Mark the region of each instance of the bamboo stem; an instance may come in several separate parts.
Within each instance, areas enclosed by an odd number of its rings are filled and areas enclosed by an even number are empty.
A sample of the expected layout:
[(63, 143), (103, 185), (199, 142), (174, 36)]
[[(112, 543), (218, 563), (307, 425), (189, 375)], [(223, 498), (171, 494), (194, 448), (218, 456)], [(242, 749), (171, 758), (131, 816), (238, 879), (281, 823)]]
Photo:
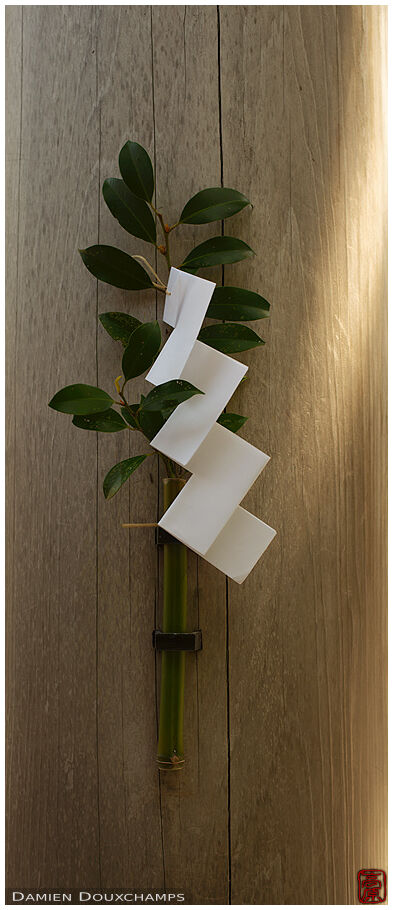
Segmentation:
[[(183, 731), (185, 663), (185, 652), (162, 651), (161, 686), (158, 755), (158, 766), (160, 770), (180, 770), (184, 764)], [(182, 544), (164, 544), (163, 624), (163, 632), (187, 632), (187, 548)], [(163, 482), (164, 486), (164, 509), (166, 510), (183, 487), (185, 480), (180, 478), (165, 478)]]

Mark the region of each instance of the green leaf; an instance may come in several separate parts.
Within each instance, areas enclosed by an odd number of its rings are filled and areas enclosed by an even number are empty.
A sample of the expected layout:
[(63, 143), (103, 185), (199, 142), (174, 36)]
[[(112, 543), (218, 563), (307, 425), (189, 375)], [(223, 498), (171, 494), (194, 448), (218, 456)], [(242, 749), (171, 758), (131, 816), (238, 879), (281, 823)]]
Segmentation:
[(236, 190), (222, 187), (214, 187), (200, 191), (189, 200), (183, 209), (179, 221), (182, 223), (201, 224), (224, 219), (233, 215), (240, 211), (248, 205), (251, 205), (250, 201), (242, 194)]
[(123, 355), (122, 364), (122, 370), (126, 381), (142, 374), (151, 366), (154, 361), (160, 347), (161, 341), (161, 332), (158, 322), (145, 323), (138, 326), (132, 334)]
[(212, 296), (206, 315), (207, 317), (217, 319), (226, 319), (236, 321), (251, 321), (267, 317), (269, 313), (270, 305), (263, 297), (252, 291), (236, 287), (216, 287)]
[(138, 425), (136, 421), (130, 412), (130, 410), (135, 413), (139, 410), (139, 404), (128, 405), (128, 408), (122, 407), (120, 412), (129, 425), (135, 429), (139, 429)]
[(153, 244), (156, 244), (156, 228), (153, 216), (146, 202), (131, 192), (123, 180), (115, 178), (108, 178), (103, 185), (103, 196), (106, 203), (112, 214), (126, 231), (132, 235)]
[(84, 250), (79, 250), (82, 260), (90, 272), (97, 278), (116, 287), (131, 290), (139, 290), (153, 287), (153, 283), (144, 268), (134, 259), (119, 249), (106, 245), (94, 245)]
[(170, 413), (175, 409), (175, 405), (171, 410), (169, 410), (164, 413), (160, 411), (140, 411), (139, 416), (140, 424), (144, 433), (149, 440), (152, 440), (162, 427), (170, 415)]
[(110, 433), (120, 431), (126, 429), (127, 425), (118, 412), (112, 409), (105, 411), (105, 412), (83, 416), (74, 416), (72, 423), (76, 426), (83, 429)]
[(102, 325), (108, 333), (114, 340), (119, 341), (125, 346), (127, 345), (131, 334), (142, 323), (138, 319), (128, 314), (120, 312), (107, 312), (109, 313), (100, 314), (99, 319)]
[(152, 411), (165, 411), (169, 409), (173, 409), (179, 404), (197, 394), (205, 394), (189, 382), (180, 379), (166, 382), (156, 386), (147, 396), (144, 400), (141, 406), (141, 412)]
[(141, 395), (141, 400), (139, 414), (139, 420), (143, 431), (149, 440), (152, 440), (179, 404), (196, 394), (203, 394), (190, 383), (182, 380), (173, 380), (156, 387), (145, 397)]
[(218, 419), (217, 422), (231, 431), (235, 433), (241, 428), (248, 419), (248, 418), (240, 415), (229, 413), (223, 412)]
[(113, 466), (106, 476), (103, 483), (103, 489), (105, 498), (108, 499), (112, 498), (135, 470), (143, 463), (147, 456), (146, 454), (129, 458)]
[(153, 167), (149, 155), (143, 147), (135, 142), (127, 141), (120, 151), (119, 158), (119, 166), (122, 177), (124, 181), (133, 194), (150, 203), (152, 198), (154, 187), (154, 178)]
[(109, 409), (113, 403), (113, 399), (104, 391), (96, 387), (83, 384), (74, 384), (66, 387), (57, 392), (49, 403), (49, 407), (61, 412), (74, 415), (89, 415), (95, 413), (99, 413)]
[(197, 246), (194, 250), (187, 254), (186, 258), (180, 268), (189, 271), (194, 272), (201, 268), (206, 268), (216, 265), (232, 263), (255, 256), (254, 251), (245, 243), (241, 240), (233, 237), (219, 236), (210, 239)]
[(222, 352), (229, 354), (247, 350), (265, 343), (253, 330), (244, 325), (239, 325), (235, 323), (220, 323), (202, 328), (199, 334), (198, 339), (208, 345)]

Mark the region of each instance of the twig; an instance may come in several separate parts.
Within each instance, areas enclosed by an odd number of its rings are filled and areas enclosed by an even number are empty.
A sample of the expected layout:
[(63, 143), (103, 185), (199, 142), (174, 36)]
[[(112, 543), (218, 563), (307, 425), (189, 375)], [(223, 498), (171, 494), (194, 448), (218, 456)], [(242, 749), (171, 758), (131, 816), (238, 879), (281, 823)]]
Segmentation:
[(165, 292), (165, 293), (170, 295), (170, 292), (167, 291), (167, 287), (162, 281), (146, 258), (141, 255), (135, 254), (134, 253), (133, 258), (139, 260), (143, 262), (160, 284), (155, 286), (157, 289)]

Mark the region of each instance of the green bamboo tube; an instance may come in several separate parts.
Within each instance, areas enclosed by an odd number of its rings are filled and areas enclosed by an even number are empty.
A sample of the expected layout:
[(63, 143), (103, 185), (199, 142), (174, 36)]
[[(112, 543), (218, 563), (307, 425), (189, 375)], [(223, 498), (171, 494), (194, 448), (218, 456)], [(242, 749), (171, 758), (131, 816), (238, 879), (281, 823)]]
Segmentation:
[[(184, 704), (185, 652), (162, 651), (161, 684), (158, 752), (158, 770), (180, 770), (184, 765), (183, 728)], [(187, 632), (187, 548), (181, 543), (164, 545), (163, 615), (162, 630), (166, 632)], [(183, 487), (185, 480), (177, 478), (165, 478), (163, 482), (164, 486), (164, 511), (168, 508)]]

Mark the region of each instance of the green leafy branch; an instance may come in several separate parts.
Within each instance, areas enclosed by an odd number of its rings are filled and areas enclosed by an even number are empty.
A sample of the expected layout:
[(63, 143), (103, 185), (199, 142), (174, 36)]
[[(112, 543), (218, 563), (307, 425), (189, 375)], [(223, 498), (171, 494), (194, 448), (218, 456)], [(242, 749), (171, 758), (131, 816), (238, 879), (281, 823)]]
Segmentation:
[[(161, 348), (161, 333), (158, 321), (143, 323), (130, 314), (118, 312), (100, 314), (100, 322), (111, 337), (123, 345), (122, 373), (115, 381), (118, 397), (117, 401), (100, 388), (83, 384), (70, 385), (57, 392), (48, 405), (55, 410), (72, 415), (74, 425), (81, 429), (109, 433), (127, 430), (141, 433), (149, 443), (179, 404), (202, 391), (184, 380), (174, 380), (155, 387), (147, 396), (141, 395), (138, 403), (130, 403), (124, 394), (127, 384), (150, 369)], [(182, 224), (204, 224), (223, 220), (239, 212), (251, 203), (243, 194), (230, 188), (216, 187), (201, 190), (186, 203), (177, 222), (170, 226), (152, 202), (155, 184), (152, 162), (146, 150), (136, 142), (127, 141), (119, 154), (120, 178), (105, 179), (103, 186), (103, 197), (112, 214), (128, 233), (155, 247), (164, 258), (169, 272), (171, 265), (170, 235)], [(217, 322), (202, 327), (198, 337), (204, 343), (228, 355), (264, 345), (263, 341), (255, 331), (242, 323), (268, 317), (270, 305), (263, 297), (252, 291), (236, 287), (215, 287), (206, 316)], [(147, 259), (138, 255), (132, 256), (112, 246), (99, 244), (80, 251), (83, 262), (94, 277), (116, 287), (133, 291), (152, 289), (165, 293), (166, 288)], [(193, 274), (204, 268), (234, 263), (254, 256), (254, 251), (243, 241), (235, 237), (219, 235), (201, 243), (188, 253), (178, 268)], [(129, 458), (113, 466), (104, 479), (103, 488), (106, 499), (113, 497), (129, 477), (149, 456), (157, 453), (152, 452)], [(218, 422), (236, 433), (248, 418), (235, 414), (223, 413)], [(168, 476), (177, 476), (178, 466), (161, 454)], [(160, 227), (163, 243), (157, 243), (157, 222)]]

